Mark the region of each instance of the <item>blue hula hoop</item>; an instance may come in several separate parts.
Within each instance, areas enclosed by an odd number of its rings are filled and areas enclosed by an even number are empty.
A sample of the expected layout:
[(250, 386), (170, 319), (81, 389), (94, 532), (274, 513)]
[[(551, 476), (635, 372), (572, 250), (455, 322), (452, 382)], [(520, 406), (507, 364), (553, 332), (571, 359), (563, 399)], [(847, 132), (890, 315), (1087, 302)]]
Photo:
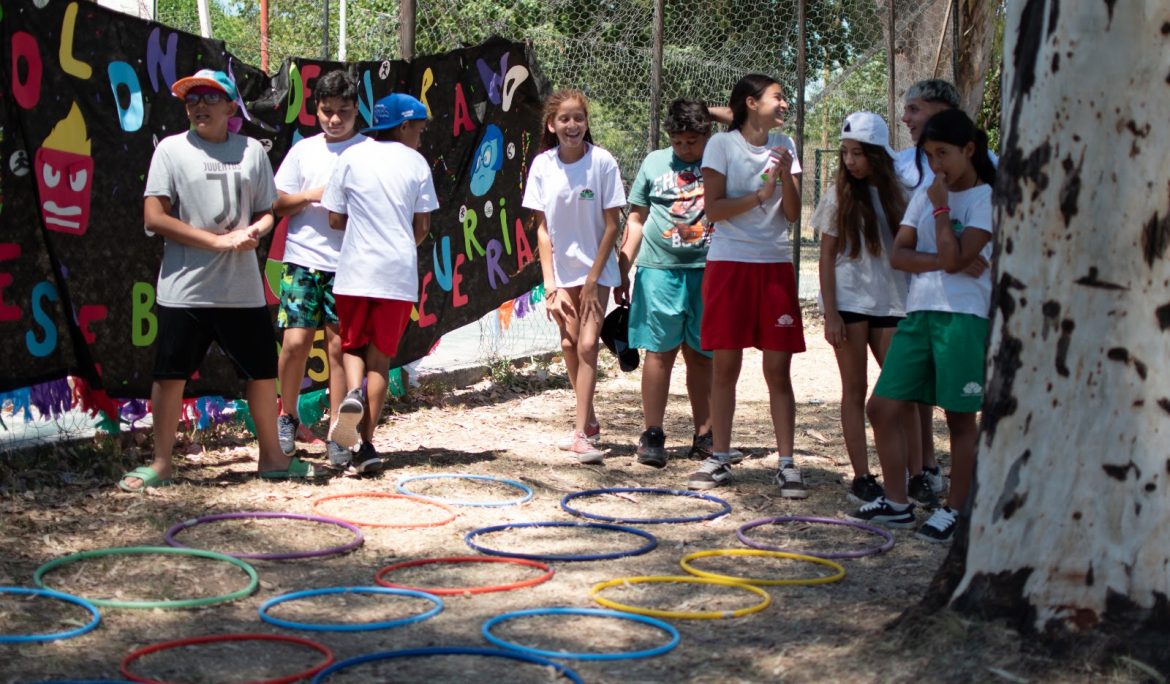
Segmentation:
[(80, 597), (49, 589), (41, 588), (15, 587), (0, 587), (0, 593), (15, 594), (38, 596), (56, 599), (77, 605), (90, 612), (92, 619), (89, 623), (74, 629), (57, 633), (18, 635), (0, 635), (0, 643), (38, 643), (71, 638), (84, 634), (96, 628), (100, 621), (100, 613), (94, 604)]
[[(450, 505), (477, 507), (503, 507), (523, 504), (533, 498), (533, 493), (530, 487), (518, 481), (485, 475), (441, 473), (410, 476), (402, 478), (396, 483), (396, 490), (402, 494), (423, 498)], [(492, 482), (504, 484), (522, 491), (524, 495), (518, 498), (499, 501), (491, 501), (483, 502), (477, 501), (455, 500), (429, 496), (417, 493), (408, 489), (405, 484), (412, 481), (425, 480), (431, 479), (466, 479)]]
[[(267, 600), (258, 609), (260, 618), (266, 622), (285, 628), (313, 631), (352, 632), (386, 629), (407, 625), (425, 620), (441, 612), (444, 606), (443, 601), (434, 595), (418, 591), (376, 586), (355, 586), (353, 587), (337, 587), (291, 592)], [(339, 594), (346, 593), (381, 594), (404, 596), (429, 600), (435, 605), (422, 614), (382, 622), (349, 624), (307, 623), (292, 621), (274, 617), (266, 613), (271, 607), (285, 602), (313, 596)]]
[[(615, 523), (638, 524), (660, 524), (701, 522), (715, 519), (728, 514), (732, 511), (731, 505), (724, 500), (714, 496), (685, 490), (631, 487), (593, 489), (567, 494), (561, 500), (560, 504), (562, 509), (574, 515), (589, 519)], [(575, 498), (600, 495), (610, 493), (634, 493), (685, 496), (712, 502), (721, 506), (720, 510), (705, 515), (671, 518), (625, 518), (608, 516), (580, 511), (570, 506), (569, 502)]]
[[(681, 642), (678, 630), (670, 624), (654, 618), (611, 610), (571, 608), (546, 608), (544, 609), (530, 609), (505, 613), (490, 619), (483, 624), (481, 631), (485, 639), (497, 646), (524, 654), (553, 658), (602, 661), (653, 657), (673, 650)], [(605, 653), (585, 653), (565, 652), (539, 649), (525, 646), (496, 637), (490, 631), (493, 626), (504, 621), (527, 616), (544, 615), (563, 615), (566, 614), (623, 619), (650, 625), (670, 635), (669, 643), (654, 648), (636, 651)]]
[[(589, 522), (528, 522), (526, 523), (512, 523), (481, 528), (470, 531), (465, 535), (464, 540), (470, 548), (488, 555), (518, 558), (540, 561), (561, 561), (565, 562), (607, 560), (640, 555), (648, 553), (657, 547), (659, 541), (653, 534), (636, 528), (613, 524)], [(630, 551), (625, 551), (602, 554), (563, 555), (549, 554), (527, 554), (495, 550), (476, 544), (473, 540), (476, 536), (510, 529), (527, 527), (564, 527), (601, 529), (615, 531), (640, 536), (648, 541), (645, 545)]]
[(450, 655), (471, 655), (506, 658), (553, 668), (560, 674), (575, 684), (585, 684), (576, 672), (561, 664), (547, 659), (511, 651), (478, 647), (455, 647), (438, 647), (416, 648), (394, 651), (388, 651), (358, 656), (338, 662), (323, 670), (311, 680), (311, 684), (321, 684), (331, 675), (341, 670), (369, 662), (399, 658)]

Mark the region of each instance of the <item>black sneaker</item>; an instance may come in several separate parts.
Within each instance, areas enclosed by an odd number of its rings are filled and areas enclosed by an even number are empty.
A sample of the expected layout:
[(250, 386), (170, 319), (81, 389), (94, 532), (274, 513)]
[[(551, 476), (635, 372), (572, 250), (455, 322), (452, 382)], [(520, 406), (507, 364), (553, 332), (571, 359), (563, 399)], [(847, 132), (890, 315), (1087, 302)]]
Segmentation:
[(383, 463), (374, 446), (369, 442), (363, 442), (357, 451), (352, 457), (352, 463), (355, 471), (359, 474), (374, 474), (380, 472), (383, 467)]
[(868, 474), (863, 476), (855, 477), (852, 482), (847, 498), (851, 501), (858, 504), (866, 504), (884, 496), (884, 489), (877, 481), (874, 475)]
[(775, 474), (774, 479), (780, 491), (781, 498), (793, 498), (802, 499), (808, 497), (808, 492), (803, 480), (801, 472), (795, 465), (782, 465)]
[(665, 448), (665, 435), (660, 427), (651, 427), (642, 433), (637, 450), (637, 459), (639, 463), (657, 468), (663, 468), (667, 462), (667, 454)]
[(957, 527), (957, 512), (947, 507), (939, 507), (932, 515), (918, 530), (915, 537), (931, 543), (945, 543), (950, 542)]
[(703, 460), (711, 457), (713, 453), (713, 440), (712, 433), (709, 431), (701, 435), (697, 434), (693, 435), (693, 442), (688, 454), (688, 458)]
[(729, 481), (731, 476), (731, 469), (728, 463), (712, 457), (703, 461), (698, 470), (688, 476), (687, 485), (689, 489), (696, 490), (711, 489), (719, 486)]
[(352, 448), (360, 441), (359, 427), (365, 412), (365, 401), (361, 389), (355, 389), (347, 394), (339, 406), (338, 416), (333, 420), (327, 439), (334, 441), (344, 448)]
[(921, 473), (910, 478), (908, 482), (907, 492), (910, 499), (916, 502), (928, 510), (934, 510), (940, 507), (940, 503), (938, 497), (925, 474)]
[(352, 451), (331, 440), (326, 442), (326, 451), (330, 466), (338, 470), (344, 470), (348, 468), (352, 461), (353, 457)]
[(940, 495), (944, 492), (946, 487), (944, 477), (941, 472), (941, 468), (937, 465), (932, 468), (924, 468), (923, 474), (930, 485), (935, 494)]
[(884, 496), (862, 506), (856, 511), (845, 516), (848, 519), (860, 522), (879, 524), (887, 527), (904, 528), (911, 528), (917, 523), (914, 514), (914, 504), (910, 503), (906, 509), (902, 511), (895, 510)]
[(296, 433), (300, 422), (297, 418), (287, 415), (279, 415), (277, 421), (277, 428), (279, 445), (282, 452), (286, 455), (290, 456), (295, 453), (296, 449), (295, 442)]

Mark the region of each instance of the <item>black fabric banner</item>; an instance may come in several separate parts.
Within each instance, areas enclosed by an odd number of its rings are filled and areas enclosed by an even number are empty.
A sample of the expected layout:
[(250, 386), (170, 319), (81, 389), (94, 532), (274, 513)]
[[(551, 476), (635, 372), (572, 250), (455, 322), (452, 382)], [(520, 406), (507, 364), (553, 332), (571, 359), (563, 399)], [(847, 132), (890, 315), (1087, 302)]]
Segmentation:
[[(264, 143), (275, 170), (292, 143), (318, 132), (312, 89), (319, 75), (338, 68), (348, 69), (359, 82), (359, 130), (369, 125), (373, 102), (392, 92), (408, 92), (426, 103), (433, 117), (420, 150), (431, 164), (441, 208), (431, 216), (431, 233), (419, 248), (420, 300), (394, 363), (400, 365), (424, 356), (444, 333), (473, 321), (533, 288), (540, 279), (535, 231), (521, 203), (523, 182), (539, 141), (541, 97), (548, 91), (529, 46), (499, 39), (446, 54), (399, 61), (337, 63), (302, 59), (288, 60), (272, 78), (226, 52), (224, 45), (84, 2), (2, 0), (3, 51), (0, 236), (0, 334), (6, 353), (0, 356), (0, 392), (74, 374), (114, 397), (137, 398), (149, 396), (156, 330), (154, 294), (163, 243), (143, 231), (142, 195), (153, 150), (158, 140), (189, 128), (182, 102), (170, 94), (171, 83), (202, 68), (223, 69), (236, 79), (243, 102), (241, 132)], [(186, 394), (239, 397), (243, 389), (227, 359), (214, 346)], [(275, 305), (284, 236), (283, 223), (257, 252), (270, 304)], [(310, 378), (317, 384), (324, 380), (321, 354), (310, 360)]]

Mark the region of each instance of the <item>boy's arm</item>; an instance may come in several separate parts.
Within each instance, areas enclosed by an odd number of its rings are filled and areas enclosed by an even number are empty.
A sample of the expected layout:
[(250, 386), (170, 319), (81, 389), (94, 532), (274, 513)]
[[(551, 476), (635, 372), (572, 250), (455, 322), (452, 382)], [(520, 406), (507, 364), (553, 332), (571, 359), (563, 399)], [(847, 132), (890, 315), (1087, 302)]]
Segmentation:
[(937, 254), (917, 251), (917, 230), (913, 226), (901, 225), (896, 236), (890, 256), (890, 263), (894, 269), (910, 273), (922, 273), (931, 271), (940, 270)]
[(421, 244), (429, 232), (430, 218), (429, 212), (420, 212), (413, 215), (413, 232), (416, 246)]
[(311, 204), (321, 200), (324, 190), (324, 185), (296, 193), (287, 193), (283, 191), (278, 191), (278, 197), (272, 207), (273, 213), (278, 217), (290, 216), (301, 212)]
[(328, 220), (330, 228), (337, 230), (346, 230), (348, 217), (348, 214), (342, 214), (331, 211), (329, 213)]
[(198, 229), (170, 215), (172, 205), (169, 198), (162, 196), (147, 196), (144, 200), (144, 222), (146, 229), (153, 233), (187, 246), (213, 251), (230, 251), (255, 248), (258, 242), (249, 230), (240, 230), (223, 233), (216, 233)]
[(638, 256), (644, 232), (644, 225), (649, 213), (649, 208), (635, 204), (631, 204), (626, 224), (626, 228), (621, 247), (618, 253), (619, 269), (622, 279), (622, 284), (615, 292), (615, 298), (624, 296), (624, 301), (629, 301), (629, 273)]
[(255, 238), (259, 238), (271, 231), (275, 224), (275, 220), (272, 211), (256, 212), (251, 217), (252, 221), (247, 230)]

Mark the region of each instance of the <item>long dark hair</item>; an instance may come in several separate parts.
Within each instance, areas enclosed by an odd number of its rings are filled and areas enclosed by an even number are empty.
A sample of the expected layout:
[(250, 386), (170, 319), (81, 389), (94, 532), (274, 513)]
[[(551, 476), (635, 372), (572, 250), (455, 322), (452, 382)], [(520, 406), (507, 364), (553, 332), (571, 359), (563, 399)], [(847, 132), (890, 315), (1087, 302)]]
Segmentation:
[(944, 143), (962, 147), (969, 143), (974, 143), (975, 150), (971, 160), (978, 177), (982, 182), (995, 186), (996, 170), (990, 158), (987, 135), (960, 109), (948, 109), (939, 112), (928, 119), (925, 123), (917, 145), (916, 166), (920, 180), (922, 176), (921, 160), (924, 155), (925, 142), (931, 141)]
[(729, 106), (732, 111), (732, 122), (727, 130), (732, 131), (740, 129), (744, 124), (748, 115), (747, 102), (748, 96), (757, 99), (762, 97), (765, 90), (774, 84), (779, 85), (778, 81), (767, 75), (756, 73), (751, 73), (741, 78), (732, 89), (729, 100)]
[[(558, 147), (559, 142), (555, 133), (548, 130), (549, 125), (555, 118), (559, 108), (565, 101), (578, 100), (586, 114), (588, 124), (589, 108), (588, 98), (582, 91), (575, 89), (564, 89), (555, 92), (548, 97), (544, 104), (542, 120), (542, 131), (540, 145), (540, 152)], [(588, 125), (584, 138), (586, 143), (594, 144)]]
[(848, 258), (855, 259), (859, 256), (862, 242), (871, 255), (878, 256), (884, 251), (877, 214), (870, 200), (869, 185), (875, 186), (884, 213), (890, 226), (896, 226), (906, 209), (906, 201), (891, 158), (883, 147), (859, 142), (868, 162), (870, 173), (867, 179), (854, 178), (846, 169), (843, 159), (839, 163), (836, 182), (837, 212), (835, 219), (838, 235), (836, 250), (838, 255), (848, 252)]

